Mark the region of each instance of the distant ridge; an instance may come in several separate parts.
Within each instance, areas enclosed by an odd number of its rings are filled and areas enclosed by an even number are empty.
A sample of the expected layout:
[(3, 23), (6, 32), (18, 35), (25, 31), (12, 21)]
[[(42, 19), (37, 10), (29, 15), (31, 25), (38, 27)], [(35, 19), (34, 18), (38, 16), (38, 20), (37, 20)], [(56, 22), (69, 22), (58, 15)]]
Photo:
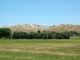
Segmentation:
[(3, 26), (3, 28), (9, 28), (14, 32), (15, 31), (19, 31), (28, 32), (32, 31), (36, 32), (37, 30), (44, 31), (53, 31), (60, 32), (69, 31), (73, 31), (80, 32), (80, 25), (76, 25), (66, 24), (55, 25), (51, 26), (47, 26), (34, 24), (19, 24), (17, 25), (11, 26), (5, 25), (7, 26)]

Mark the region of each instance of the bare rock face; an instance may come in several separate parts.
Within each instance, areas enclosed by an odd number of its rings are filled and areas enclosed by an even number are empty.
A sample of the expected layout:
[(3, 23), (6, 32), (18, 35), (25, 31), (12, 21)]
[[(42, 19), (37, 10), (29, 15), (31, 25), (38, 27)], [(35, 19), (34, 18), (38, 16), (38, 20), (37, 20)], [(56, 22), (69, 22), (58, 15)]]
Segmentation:
[(69, 31), (73, 31), (80, 32), (80, 25), (73, 25), (69, 24), (65, 25), (65, 24), (50, 26), (46, 26), (34, 24), (20, 24), (13, 26), (9, 26), (7, 25), (2, 27), (5, 28), (12, 28), (10, 29), (14, 32), (15, 31), (20, 31), (27, 32), (34, 31), (35, 32), (39, 30), (42, 31), (53, 31), (60, 32)]

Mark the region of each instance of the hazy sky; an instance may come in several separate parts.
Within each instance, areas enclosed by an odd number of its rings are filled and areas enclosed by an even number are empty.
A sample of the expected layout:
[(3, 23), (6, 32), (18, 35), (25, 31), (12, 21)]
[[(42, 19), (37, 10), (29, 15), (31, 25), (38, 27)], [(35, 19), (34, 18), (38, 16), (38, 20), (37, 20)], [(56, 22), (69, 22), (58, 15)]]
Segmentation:
[(30, 23), (35, 24), (46, 25), (50, 25), (48, 26), (52, 25), (65, 24), (73, 24), (80, 25), (80, 0), (0, 0), (0, 27), (7, 25), (8, 25), (12, 26), (10, 25), (24, 24), (28, 24)]

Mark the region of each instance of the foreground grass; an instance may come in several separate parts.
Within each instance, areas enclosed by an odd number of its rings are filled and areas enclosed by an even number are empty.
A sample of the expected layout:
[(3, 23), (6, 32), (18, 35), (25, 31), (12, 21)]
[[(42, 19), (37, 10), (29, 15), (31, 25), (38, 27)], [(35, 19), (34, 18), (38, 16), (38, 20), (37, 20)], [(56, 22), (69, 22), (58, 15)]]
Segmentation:
[(77, 40), (71, 39), (73, 40), (0, 40), (0, 60), (80, 60), (80, 40), (78, 39), (79, 40), (75, 39)]

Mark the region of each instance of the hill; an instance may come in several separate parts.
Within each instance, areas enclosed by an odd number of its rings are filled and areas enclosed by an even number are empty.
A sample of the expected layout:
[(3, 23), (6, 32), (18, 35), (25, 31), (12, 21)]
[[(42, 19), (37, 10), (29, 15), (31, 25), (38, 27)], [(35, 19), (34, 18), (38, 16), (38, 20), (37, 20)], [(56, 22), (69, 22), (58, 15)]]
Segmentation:
[(50, 26), (46, 26), (34, 24), (17, 24), (19, 25), (11, 26), (3, 26), (3, 28), (10, 28), (13, 32), (16, 31), (20, 31), (27, 32), (34, 31), (35, 32), (39, 30), (42, 31), (53, 31), (60, 32), (69, 31), (73, 31), (80, 32), (80, 25), (76, 25), (66, 24), (67, 25), (63, 24)]

